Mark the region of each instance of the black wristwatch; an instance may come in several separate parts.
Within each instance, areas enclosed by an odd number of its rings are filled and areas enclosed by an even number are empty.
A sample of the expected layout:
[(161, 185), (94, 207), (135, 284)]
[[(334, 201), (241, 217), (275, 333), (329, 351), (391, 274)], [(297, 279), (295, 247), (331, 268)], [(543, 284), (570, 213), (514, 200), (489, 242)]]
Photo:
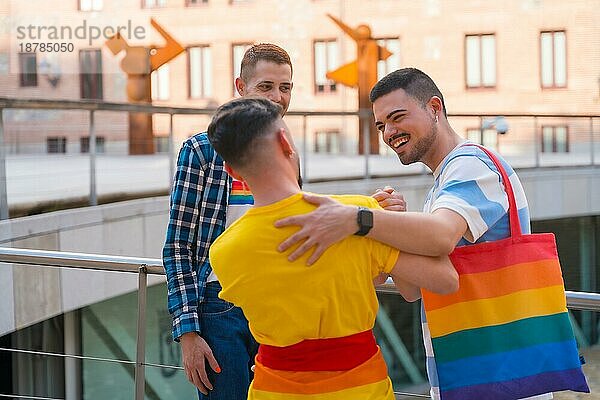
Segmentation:
[(369, 232), (373, 226), (373, 214), (371, 210), (367, 208), (363, 207), (358, 207), (357, 222), (359, 227), (358, 231), (353, 235), (364, 236), (369, 233)]

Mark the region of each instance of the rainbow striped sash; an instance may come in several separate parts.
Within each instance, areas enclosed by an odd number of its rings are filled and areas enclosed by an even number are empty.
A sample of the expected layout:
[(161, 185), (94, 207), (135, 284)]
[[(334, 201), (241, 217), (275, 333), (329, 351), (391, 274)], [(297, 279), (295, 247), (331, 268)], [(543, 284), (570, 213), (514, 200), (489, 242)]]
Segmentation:
[(431, 338), (442, 400), (505, 400), (520, 399), (545, 393), (566, 390), (590, 392), (582, 369), (567, 310), (563, 279), (553, 234), (521, 234), (514, 194), (506, 173), (494, 155), (482, 148), (494, 162), (501, 174), (509, 199), (509, 213), (511, 236), (507, 239), (456, 248), (450, 257), (459, 275), (459, 291), (449, 295), (439, 295), (423, 290), (423, 302)]
[(229, 198), (229, 205), (253, 205), (254, 201), (253, 196), (250, 190), (244, 182), (236, 180), (232, 178), (232, 185), (231, 192)]
[(315, 339), (307, 340), (291, 346), (280, 347), (261, 345), (256, 360), (254, 378), (249, 391), (249, 400), (354, 400), (394, 400), (391, 382), (387, 374), (387, 368), (371, 330), (343, 338)]

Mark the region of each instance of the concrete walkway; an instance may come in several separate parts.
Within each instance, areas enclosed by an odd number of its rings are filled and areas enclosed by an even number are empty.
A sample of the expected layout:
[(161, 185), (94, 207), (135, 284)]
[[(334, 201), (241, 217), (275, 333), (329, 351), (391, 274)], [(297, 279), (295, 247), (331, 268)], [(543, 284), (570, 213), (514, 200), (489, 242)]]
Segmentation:
[[(43, 202), (86, 197), (90, 192), (90, 159), (88, 155), (58, 155), (37, 154), (33, 155), (9, 155), (6, 160), (8, 206), (27, 205)], [(170, 162), (167, 153), (143, 156), (111, 155), (98, 155), (96, 159), (96, 191), (99, 196), (108, 195), (168, 191), (172, 177), (169, 166)], [(362, 178), (368, 168), (369, 175), (377, 176), (426, 174), (430, 171), (423, 165), (419, 163), (408, 166), (402, 166), (395, 155), (385, 155), (369, 156), (367, 163), (363, 155), (334, 155), (309, 153), (302, 156), (304, 181)], [(590, 158), (588, 154), (548, 154), (538, 161), (544, 166), (590, 165)], [(508, 156), (508, 160), (515, 168), (534, 167), (536, 160), (531, 156)]]

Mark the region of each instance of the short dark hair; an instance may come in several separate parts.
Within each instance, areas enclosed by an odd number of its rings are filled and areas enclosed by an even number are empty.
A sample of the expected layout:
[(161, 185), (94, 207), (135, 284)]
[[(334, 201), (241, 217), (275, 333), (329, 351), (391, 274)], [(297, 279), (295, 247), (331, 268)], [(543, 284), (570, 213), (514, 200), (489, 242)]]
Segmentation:
[(256, 147), (257, 139), (271, 132), (270, 128), (277, 119), (281, 118), (281, 106), (263, 97), (247, 96), (229, 101), (218, 108), (212, 118), (207, 130), (210, 143), (216, 151), (227, 163), (236, 168), (243, 168), (252, 160)]
[(246, 51), (241, 62), (241, 70), (240, 75), (243, 80), (247, 82), (253, 75), (257, 63), (262, 60), (275, 63), (280, 65), (285, 64), (289, 65), (293, 74), (293, 69), (290, 57), (284, 49), (276, 45), (268, 43), (261, 43), (252, 46), (246, 50)]
[(369, 98), (372, 103), (379, 98), (392, 92), (398, 89), (403, 89), (407, 94), (420, 102), (423, 108), (433, 96), (439, 97), (442, 103), (444, 115), (446, 116), (446, 109), (443, 96), (433, 80), (427, 74), (416, 68), (403, 68), (390, 73), (377, 82), (377, 83), (371, 90)]

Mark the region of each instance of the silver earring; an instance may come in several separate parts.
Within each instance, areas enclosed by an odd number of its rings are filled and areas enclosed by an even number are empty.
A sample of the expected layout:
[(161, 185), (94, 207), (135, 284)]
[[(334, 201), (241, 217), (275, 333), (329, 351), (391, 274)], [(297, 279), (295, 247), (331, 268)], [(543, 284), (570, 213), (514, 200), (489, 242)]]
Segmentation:
[(436, 115), (435, 113), (435, 122), (438, 123), (439, 122), (438, 117), (437, 113)]

